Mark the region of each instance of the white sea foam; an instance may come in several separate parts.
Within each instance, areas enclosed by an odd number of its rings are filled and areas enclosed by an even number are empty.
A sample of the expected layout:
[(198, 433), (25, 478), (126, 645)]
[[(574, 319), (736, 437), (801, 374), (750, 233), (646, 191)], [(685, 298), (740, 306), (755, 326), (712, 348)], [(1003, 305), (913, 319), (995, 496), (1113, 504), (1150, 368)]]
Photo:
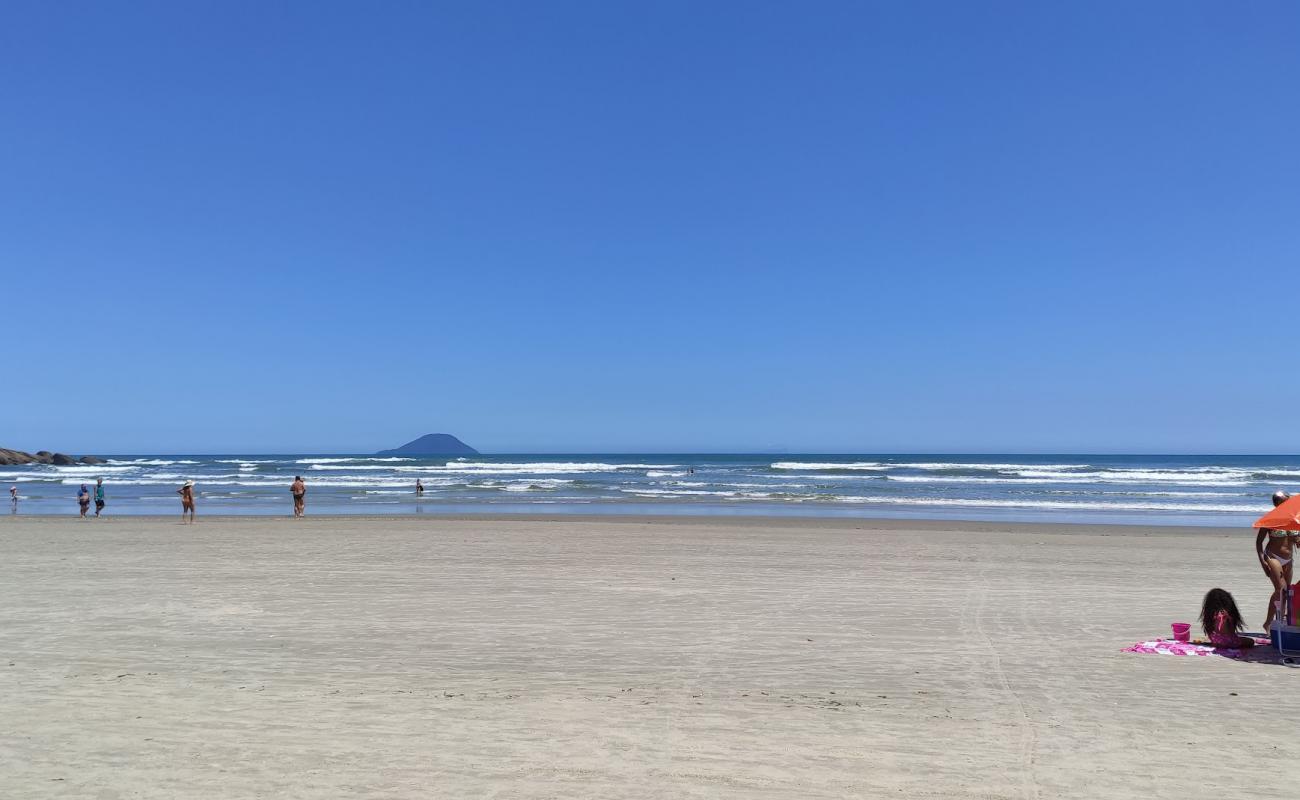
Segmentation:
[(572, 483), (570, 480), (544, 479), (542, 480), (520, 481), (507, 484), (499, 488), (506, 491), (515, 492), (520, 492), (544, 490), (553, 490)]
[(948, 476), (922, 476), (890, 475), (885, 477), (889, 482), (924, 484), (985, 484), (1009, 486), (1025, 486), (1110, 484), (1170, 483), (1183, 485), (1235, 487), (1248, 485), (1249, 481), (1189, 477), (1185, 479), (1160, 481), (1153, 480), (1141, 481), (1111, 478), (1104, 475), (1071, 477), (1022, 477), (1011, 475), (1002, 477)]
[[(181, 481), (201, 477), (208, 479), (232, 479), (254, 477), (238, 473), (225, 473), (211, 474), (180, 472), (146, 472), (141, 475), (141, 478), (167, 480), (177, 480)], [(270, 479), (276, 476), (259, 476)], [(112, 478), (113, 482), (118, 482), (117, 478)]]
[(623, 493), (651, 496), (734, 496), (740, 493), (728, 491), (695, 490), (685, 489), (663, 489), (630, 487), (619, 489)]
[(655, 478), (656, 477), (678, 477), (685, 476), (690, 473), (683, 471), (648, 470), (646, 474), (647, 477)]
[(1042, 479), (1038, 480), (1022, 478), (1012, 476), (1000, 477), (910, 475), (909, 475), (886, 475), (886, 480), (893, 482), (927, 484), (951, 483), (992, 484), (1037, 484), (1060, 483), (1073, 483), (1078, 482), (1067, 479)]
[[(309, 481), (308, 488), (319, 487), (409, 487), (413, 492), (414, 482), (406, 478), (330, 476)], [(206, 486), (241, 486), (273, 490), (277, 493), (288, 489), (291, 480), (282, 476), (268, 476), (264, 478), (249, 480), (254, 476), (238, 476), (234, 478), (210, 478), (197, 475), (193, 480)], [(105, 483), (108, 487), (134, 486), (177, 486), (181, 481), (173, 479), (169, 480), (151, 478), (114, 479)], [(431, 479), (424, 481), (426, 487), (453, 485), (463, 485), (463, 482), (451, 480), (441, 481)], [(89, 482), (84, 479), (66, 476), (58, 482), (64, 485), (76, 485)]]
[[(1259, 513), (1260, 504), (1210, 503), (1190, 503), (1005, 499), (949, 498), (881, 496), (853, 496), (822, 494), (788, 495), (780, 494), (781, 499), (795, 501), (819, 501), (833, 503), (910, 506), (940, 508), (955, 507), (980, 508), (1021, 508), (1054, 510), (1157, 511), (1188, 514), (1201, 513)], [(771, 493), (628, 487), (619, 491), (639, 496), (667, 498), (701, 496), (768, 499), (778, 495)]]
[(863, 471), (856, 474), (838, 474), (827, 472), (808, 472), (793, 473), (789, 472), (782, 474), (767, 476), (775, 480), (814, 480), (818, 482), (843, 481), (853, 481), (884, 480), (890, 476), (881, 471)]
[(730, 488), (757, 488), (783, 491), (793, 488), (805, 488), (814, 484), (796, 483), (781, 483), (777, 484), (767, 483), (757, 483), (722, 481), (668, 481), (664, 485), (685, 486), (716, 486)]
[(1075, 490), (1045, 489), (1039, 493), (1048, 494), (1079, 495), (1093, 496), (1144, 497), (1202, 497), (1225, 498), (1238, 498), (1252, 496), (1238, 492), (1192, 491), (1127, 490)]
[[(125, 486), (138, 486), (179, 485), (180, 481), (174, 480), (164, 480), (147, 478), (141, 479), (130, 478), (132, 479), (115, 479), (105, 482), (105, 486), (109, 488)], [(78, 485), (91, 482), (84, 478), (72, 477), (65, 477), (57, 482), (62, 485)], [(205, 483), (217, 484), (228, 483), (220, 481), (205, 481)], [(234, 482), (229, 482), (232, 486)]]
[[(353, 487), (375, 486), (380, 487), (406, 487), (414, 492), (414, 480), (407, 477), (336, 476), (316, 477), (306, 483), (309, 490), (313, 487), (338, 487), (342, 486)], [(464, 481), (431, 479), (421, 479), (425, 487), (465, 485)]]
[[(1068, 476), (1068, 482), (1083, 483), (1175, 483), (1193, 485), (1211, 485), (1234, 486), (1245, 485), (1252, 482), (1249, 471), (1224, 469), (1184, 470), (1131, 469), (1127, 470), (1110, 470), (1073, 473)], [(1030, 469), (1013, 472), (1018, 477), (1048, 479), (1060, 482), (1064, 476), (1052, 472)]]
[(836, 502), (888, 505), (926, 506), (938, 508), (947, 507), (998, 508), (1032, 508), (1058, 510), (1160, 511), (1179, 513), (1259, 513), (1260, 505), (1234, 504), (1190, 504), (1084, 501), (1009, 499), (929, 498), (913, 498), (878, 496), (832, 496), (827, 498)]
[(138, 469), (132, 466), (80, 465), (78, 466), (54, 466), (52, 472), (56, 475), (91, 475), (125, 473)]
[(1093, 471), (1069, 473), (1035, 469), (1010, 471), (998, 476), (885, 475), (887, 481), (905, 483), (932, 484), (948, 483), (1022, 485), (1079, 484), (1135, 484), (1168, 483), (1188, 485), (1233, 487), (1248, 485), (1255, 482), (1245, 474), (1234, 474), (1226, 472), (1181, 472), (1166, 470)]
[(989, 471), (1000, 471), (1024, 469), (1036, 469), (1057, 472), (1075, 469), (1087, 469), (1090, 465), (1084, 464), (1045, 464), (1039, 465), (1021, 464), (946, 462), (786, 462), (771, 463), (770, 469), (815, 471), (824, 470), (853, 470), (872, 471), (906, 469), (931, 471), (956, 470)]
[(336, 457), (334, 458), (316, 458), (298, 459), (293, 463), (302, 464), (324, 464), (357, 462), (402, 462), (416, 460), (412, 458), (400, 457)]
[(679, 465), (617, 464), (596, 462), (534, 462), (512, 463), (472, 462), (455, 462), (444, 465), (403, 466), (394, 468), (404, 472), (433, 474), (444, 473), (467, 474), (524, 474), (535, 475), (589, 473), (608, 473), (632, 470), (664, 469), (681, 466)]
[(929, 471), (953, 471), (960, 470), (983, 471), (1008, 471), (1026, 469), (1032, 469), (1056, 473), (1089, 468), (1088, 464), (1036, 464), (945, 462), (899, 462), (890, 464), (891, 468), (924, 470)]
[(416, 476), (445, 475), (555, 475), (610, 472), (644, 468), (644, 465), (542, 462), (534, 464), (468, 464), (424, 465), (312, 464), (308, 470), (320, 472), (385, 472), (409, 475), (412, 482)]
[(827, 462), (775, 462), (770, 465), (770, 469), (789, 470), (805, 470), (809, 471), (824, 470), (854, 470), (873, 471), (890, 469), (898, 465), (885, 464), (877, 462), (853, 462), (849, 463)]

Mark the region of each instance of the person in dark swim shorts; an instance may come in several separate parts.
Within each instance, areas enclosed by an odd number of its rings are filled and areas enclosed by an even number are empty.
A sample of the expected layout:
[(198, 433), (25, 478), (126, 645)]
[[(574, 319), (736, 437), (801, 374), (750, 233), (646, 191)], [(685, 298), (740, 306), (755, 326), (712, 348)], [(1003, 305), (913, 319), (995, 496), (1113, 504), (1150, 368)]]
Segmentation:
[(95, 513), (95, 517), (99, 517), (105, 506), (105, 498), (102, 478), (98, 478), (94, 492)]
[(305, 515), (305, 496), (306, 490), (305, 483), (301, 476), (295, 476), (295, 480), (290, 486), (294, 502), (294, 517), (301, 517)]

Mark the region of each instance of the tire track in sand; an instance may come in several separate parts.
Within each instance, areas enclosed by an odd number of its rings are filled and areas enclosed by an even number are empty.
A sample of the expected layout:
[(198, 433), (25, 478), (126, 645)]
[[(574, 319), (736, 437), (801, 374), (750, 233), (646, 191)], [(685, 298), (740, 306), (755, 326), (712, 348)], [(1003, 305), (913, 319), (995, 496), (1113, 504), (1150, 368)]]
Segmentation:
[(1034, 777), (1037, 743), (1037, 734), (1021, 697), (1012, 687), (1008, 679), (998, 650), (987, 630), (984, 620), (989, 589), (988, 566), (982, 566), (979, 572), (979, 582), (976, 588), (973, 619), (976, 632), (982, 640), (987, 651), (997, 684), (1005, 694), (1010, 696), (1016, 713), (1016, 720), (1020, 733), (1018, 747), (1019, 772), (1021, 795), (1028, 800), (1040, 798), (1040, 789)]

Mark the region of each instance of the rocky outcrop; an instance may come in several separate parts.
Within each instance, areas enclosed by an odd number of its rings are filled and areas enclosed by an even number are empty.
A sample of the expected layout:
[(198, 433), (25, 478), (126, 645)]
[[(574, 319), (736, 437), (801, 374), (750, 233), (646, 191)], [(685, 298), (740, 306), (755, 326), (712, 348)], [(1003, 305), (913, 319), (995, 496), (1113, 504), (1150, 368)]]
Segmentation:
[(377, 455), (392, 456), (410, 456), (479, 455), (478, 451), (462, 442), (452, 434), (428, 434), (394, 449), (380, 451)]
[(21, 451), (11, 450), (0, 448), (0, 465), (15, 465), (33, 463), (48, 463), (48, 453), (44, 458), (40, 454), (35, 455)]
[(41, 450), (34, 454), (21, 451), (0, 448), (0, 465), (47, 464), (64, 466), (79, 464), (99, 464), (104, 462), (93, 456), (85, 456), (79, 459), (73, 456)]

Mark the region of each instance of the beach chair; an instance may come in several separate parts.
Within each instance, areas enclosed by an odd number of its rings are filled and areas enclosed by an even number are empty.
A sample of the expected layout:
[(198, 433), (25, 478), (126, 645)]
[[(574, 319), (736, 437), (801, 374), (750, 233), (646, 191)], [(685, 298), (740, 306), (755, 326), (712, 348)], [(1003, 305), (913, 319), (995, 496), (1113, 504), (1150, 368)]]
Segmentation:
[(1291, 666), (1300, 666), (1300, 625), (1297, 625), (1297, 604), (1300, 604), (1300, 584), (1288, 587), (1281, 608), (1270, 629), (1269, 635), (1272, 646), (1277, 650), (1284, 663)]

